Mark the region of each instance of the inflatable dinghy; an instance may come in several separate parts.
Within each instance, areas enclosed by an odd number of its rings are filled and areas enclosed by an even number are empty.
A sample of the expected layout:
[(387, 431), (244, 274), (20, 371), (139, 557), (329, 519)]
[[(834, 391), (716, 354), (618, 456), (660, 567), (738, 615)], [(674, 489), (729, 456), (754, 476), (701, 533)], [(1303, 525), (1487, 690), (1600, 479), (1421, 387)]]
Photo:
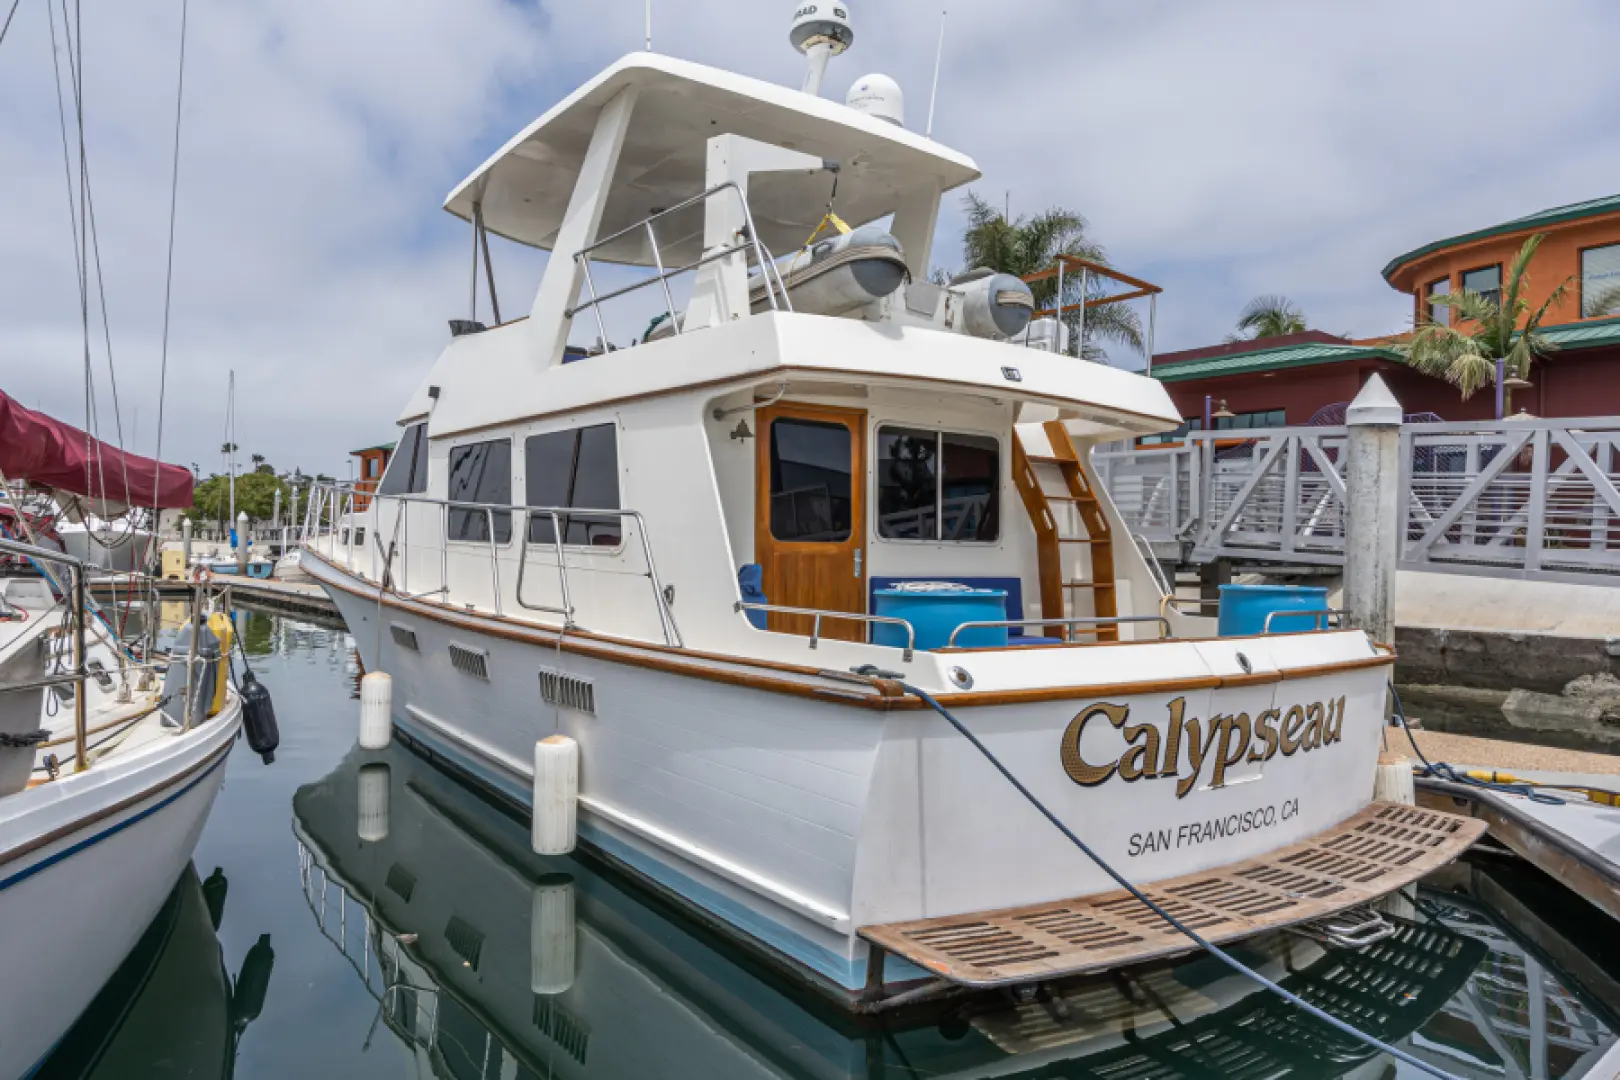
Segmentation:
[[(794, 311), (831, 316), (843, 315), (892, 294), (908, 276), (901, 246), (893, 236), (876, 226), (866, 225), (844, 234), (828, 237), (795, 254), (781, 276)], [(763, 280), (757, 273), (750, 278), (750, 304), (755, 313), (771, 308)]]

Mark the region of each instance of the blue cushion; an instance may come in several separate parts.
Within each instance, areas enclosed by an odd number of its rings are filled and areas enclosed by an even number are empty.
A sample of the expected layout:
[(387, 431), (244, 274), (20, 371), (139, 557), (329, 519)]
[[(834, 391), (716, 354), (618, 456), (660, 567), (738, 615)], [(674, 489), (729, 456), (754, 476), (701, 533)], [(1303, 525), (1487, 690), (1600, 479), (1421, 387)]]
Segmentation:
[[(1010, 621), (1024, 619), (1021, 579), (1016, 577), (961, 576), (945, 574), (935, 574), (926, 576), (894, 577), (873, 576), (869, 580), (869, 612), (876, 609), (875, 600), (871, 595), (879, 589), (890, 588), (898, 583), (912, 581), (948, 581), (976, 588), (1003, 590), (1006, 594), (1005, 604), (1006, 612), (1005, 618)], [(1029, 644), (1041, 639), (1029, 639), (1024, 628), (1012, 627), (1007, 630), (1012, 644)]]
[[(762, 567), (758, 564), (747, 564), (739, 568), (738, 575), (739, 588), (742, 600), (746, 603), (769, 603), (762, 587)], [(745, 610), (746, 617), (754, 627), (762, 630), (767, 629), (767, 613), (762, 610)]]

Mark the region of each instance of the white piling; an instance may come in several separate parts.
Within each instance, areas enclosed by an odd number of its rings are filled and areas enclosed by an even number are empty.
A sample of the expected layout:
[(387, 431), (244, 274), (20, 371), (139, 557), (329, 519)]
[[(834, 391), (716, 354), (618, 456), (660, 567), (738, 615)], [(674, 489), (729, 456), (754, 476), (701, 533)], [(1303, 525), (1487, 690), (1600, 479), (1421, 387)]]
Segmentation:
[(533, 887), (531, 906), (531, 989), (535, 994), (553, 995), (562, 993), (571, 988), (575, 973), (576, 939), (574, 908), (574, 886), (571, 881), (549, 882), (542, 881)]
[(371, 672), (361, 678), (361, 697), (358, 740), (361, 747), (368, 750), (380, 750), (388, 747), (391, 737), (391, 676), (384, 672)]
[(579, 754), (577, 742), (559, 733), (538, 741), (534, 750), (532, 845), (535, 853), (554, 855), (569, 853), (575, 848)]
[(181, 524), (182, 561), (185, 575), (190, 573), (192, 553), (193, 523), (189, 517), (183, 517)]
[(1353, 624), (1361, 628), (1376, 642), (1393, 643), (1395, 633), (1395, 587), (1399, 548), (1400, 429), (1402, 414), (1400, 405), (1379, 376), (1372, 375), (1347, 410), (1346, 551), (1343, 602)]
[(248, 516), (244, 511), (237, 514), (235, 525), (236, 537), (237, 541), (236, 554), (237, 572), (243, 576), (247, 574), (248, 556), (248, 541), (247, 537), (248, 523)]
[(390, 815), (389, 792), (390, 775), (388, 765), (380, 763), (368, 763), (360, 767), (358, 774), (358, 838), (363, 842), (376, 843), (384, 840), (388, 837)]

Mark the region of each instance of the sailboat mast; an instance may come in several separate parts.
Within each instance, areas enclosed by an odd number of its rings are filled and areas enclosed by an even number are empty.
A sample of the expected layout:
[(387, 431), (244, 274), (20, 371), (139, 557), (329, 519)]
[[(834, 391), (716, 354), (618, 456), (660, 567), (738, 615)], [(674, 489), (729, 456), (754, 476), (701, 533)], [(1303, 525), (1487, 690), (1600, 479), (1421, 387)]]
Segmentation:
[(229, 514), (227, 528), (234, 528), (236, 519), (235, 489), (236, 485), (236, 457), (234, 403), (234, 368), (229, 372), (228, 385), (227, 424), (226, 444), (227, 450), (227, 467), (229, 478)]

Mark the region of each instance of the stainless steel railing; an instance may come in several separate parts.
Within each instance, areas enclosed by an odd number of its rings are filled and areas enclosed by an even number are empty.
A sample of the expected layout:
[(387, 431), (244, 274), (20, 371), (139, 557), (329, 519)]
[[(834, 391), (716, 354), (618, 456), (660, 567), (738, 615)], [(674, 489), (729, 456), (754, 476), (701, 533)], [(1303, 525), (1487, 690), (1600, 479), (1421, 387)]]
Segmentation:
[(821, 624), (823, 619), (847, 620), (865, 623), (897, 625), (906, 630), (906, 644), (903, 649), (903, 662), (909, 662), (913, 659), (915, 646), (915, 630), (912, 624), (904, 618), (820, 609), (794, 607), (774, 604), (737, 601), (734, 605), (735, 612), (754, 611), (803, 616), (813, 618), (812, 632), (809, 637), (809, 648), (816, 649), (821, 635)]
[(1105, 627), (1136, 623), (1158, 623), (1161, 629), (1161, 638), (1168, 640), (1174, 636), (1169, 622), (1164, 616), (1148, 616), (1087, 617), (1083, 618), (1040, 618), (1016, 620), (994, 620), (965, 622), (958, 625), (948, 639), (946, 648), (955, 647), (957, 636), (965, 630), (983, 628), (1018, 628), (1030, 626), (1063, 626), (1066, 641), (1072, 641), (1074, 627), (1088, 628), (1094, 631)]
[[(651, 215), (639, 222), (599, 240), (577, 252), (574, 258), (583, 271), (590, 299), (564, 310), (568, 318), (588, 309), (593, 310), (598, 323), (600, 340), (605, 349), (607, 337), (600, 304), (657, 283), (661, 286), (671, 327), (677, 335), (683, 332), (676, 314), (669, 283), (672, 278), (740, 252), (752, 251), (764, 280), (766, 296), (773, 310), (793, 309), (774, 259), (758, 237), (747, 199), (736, 182), (728, 181)], [(738, 233), (736, 242), (707, 253), (692, 263), (672, 269), (665, 268), (653, 223), (666, 216), (679, 212), (728, 190), (737, 196), (747, 231)], [(657, 272), (653, 277), (600, 294), (594, 289), (589, 254), (638, 230), (645, 230)]]
[[(313, 486), (303, 526), (302, 541), (320, 551), (323, 538), (329, 553), (335, 556), (341, 546), (347, 568), (360, 574), (355, 554), (358, 533), (365, 530), (383, 566), (375, 579), (381, 589), (410, 600), (436, 594), (449, 598), (450, 514), (456, 510), (481, 515), (486, 537), (469, 542), (487, 544), (492, 609), (496, 615), (504, 615), (500, 566), (501, 551), (512, 539), (497, 540), (497, 515), (504, 515), (509, 530), (521, 518), (515, 598), (524, 609), (562, 616), (565, 629), (577, 629), (569, 574), (577, 569), (595, 573), (593, 568), (568, 563), (565, 534), (568, 521), (610, 519), (633, 522), (661, 631), (666, 646), (684, 647), (684, 642), (658, 573), (645, 520), (641, 512), (631, 509), (541, 507), (446, 500), (422, 495), (378, 494), (336, 484)], [(406, 510), (413, 505), (437, 508), (440, 527), (435, 538), (440, 571), (438, 588), (412, 593), (410, 578), (410, 515)], [(525, 586), (530, 549), (541, 545), (529, 540), (535, 519), (550, 520), (552, 527), (552, 548), (556, 555), (560, 606), (526, 600)], [(384, 507), (398, 507), (386, 546), (378, 527)], [(364, 510), (356, 512), (353, 508), (356, 497), (368, 500)], [(397, 581), (393, 572), (396, 557), (402, 569)]]

